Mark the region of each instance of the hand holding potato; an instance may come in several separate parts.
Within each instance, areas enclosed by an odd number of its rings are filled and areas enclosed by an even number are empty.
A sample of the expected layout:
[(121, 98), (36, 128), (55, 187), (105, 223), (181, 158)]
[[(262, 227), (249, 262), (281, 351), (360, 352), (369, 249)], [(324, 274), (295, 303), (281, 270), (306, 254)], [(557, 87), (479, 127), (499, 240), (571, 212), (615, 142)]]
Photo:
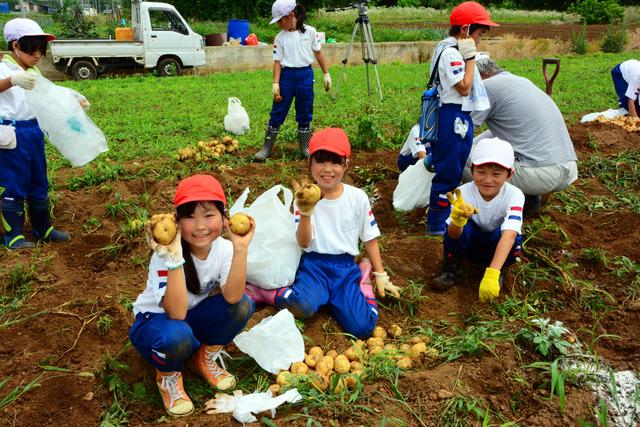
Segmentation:
[(322, 195), (321, 190), (316, 184), (312, 184), (305, 181), (299, 183), (293, 179), (291, 183), (293, 188), (296, 204), (301, 215), (306, 216), (310, 216), (312, 213), (315, 206), (321, 198)]
[(229, 239), (231, 241), (235, 248), (248, 248), (256, 228), (255, 221), (253, 217), (245, 213), (235, 213), (230, 219), (225, 221), (225, 225), (228, 233)]
[(184, 264), (184, 260), (182, 252), (181, 235), (176, 223), (173, 214), (157, 214), (152, 216), (150, 220), (145, 227), (145, 234), (148, 245), (160, 257), (164, 259), (168, 269), (175, 269)]

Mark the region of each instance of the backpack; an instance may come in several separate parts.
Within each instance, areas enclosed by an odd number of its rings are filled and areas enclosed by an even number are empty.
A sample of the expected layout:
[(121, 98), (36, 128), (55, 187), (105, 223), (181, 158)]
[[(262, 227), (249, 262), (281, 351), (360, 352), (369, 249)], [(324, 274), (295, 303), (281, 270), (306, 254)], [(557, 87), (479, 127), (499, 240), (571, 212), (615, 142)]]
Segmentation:
[(432, 72), (426, 89), (422, 95), (422, 103), (419, 124), (420, 130), (419, 137), (424, 145), (437, 141), (438, 121), (439, 106), (440, 98), (437, 89), (437, 87), (440, 82), (438, 69), (440, 58), (446, 47), (439, 54)]

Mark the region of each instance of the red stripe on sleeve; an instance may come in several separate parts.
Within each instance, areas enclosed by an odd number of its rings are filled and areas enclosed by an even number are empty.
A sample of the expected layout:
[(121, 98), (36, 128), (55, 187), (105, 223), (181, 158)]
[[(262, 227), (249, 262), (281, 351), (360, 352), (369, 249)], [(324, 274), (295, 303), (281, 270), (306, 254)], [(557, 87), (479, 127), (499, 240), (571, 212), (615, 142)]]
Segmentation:
[(158, 276), (161, 277), (167, 277), (168, 273), (168, 271), (166, 270), (158, 270)]
[(523, 211), (523, 207), (519, 206), (513, 206), (509, 208), (511, 209), (510, 210), (514, 211), (518, 211), (522, 212)]

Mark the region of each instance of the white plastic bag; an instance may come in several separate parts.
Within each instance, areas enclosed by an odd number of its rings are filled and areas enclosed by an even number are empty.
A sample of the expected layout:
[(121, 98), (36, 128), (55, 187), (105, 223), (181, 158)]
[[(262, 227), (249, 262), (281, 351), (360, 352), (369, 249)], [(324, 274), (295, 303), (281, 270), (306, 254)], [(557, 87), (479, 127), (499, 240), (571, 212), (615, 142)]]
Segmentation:
[(409, 166), (405, 171), (400, 174), (397, 185), (393, 194), (393, 205), (396, 210), (409, 211), (421, 207), (426, 207), (428, 204), (432, 181), (435, 174), (428, 171), (424, 166), (422, 161), (418, 160), (416, 164)]
[(243, 106), (242, 108), (241, 101), (235, 97), (230, 97), (228, 100), (228, 113), (224, 118), (224, 125), (226, 130), (237, 135), (242, 135), (250, 129), (249, 124), (249, 117)]
[[(231, 215), (243, 211), (254, 217), (256, 224), (256, 230), (248, 249), (247, 260), (247, 281), (265, 289), (275, 289), (293, 284), (301, 255), (301, 250), (297, 242), (294, 218), (290, 209), (293, 198), (293, 194), (291, 190), (280, 185), (276, 185), (262, 194), (248, 207), (244, 207), (249, 191), (248, 187), (229, 210)], [(280, 192), (284, 192), (284, 205), (279, 196)]]
[(304, 342), (302, 336), (295, 323), (294, 317), (287, 309), (283, 309), (273, 316), (269, 316), (248, 331), (238, 334), (233, 340), (234, 344), (243, 352), (252, 357), (260, 367), (274, 375), (281, 370), (287, 370), (293, 362), (298, 362), (304, 360)]
[(105, 136), (102, 132), (87, 115), (80, 105), (76, 92), (67, 88), (55, 85), (44, 77), (38, 76), (35, 88), (30, 91), (26, 91), (26, 101), (38, 120), (39, 125), (51, 142), (73, 166), (83, 166), (96, 158), (99, 154), (108, 150)]

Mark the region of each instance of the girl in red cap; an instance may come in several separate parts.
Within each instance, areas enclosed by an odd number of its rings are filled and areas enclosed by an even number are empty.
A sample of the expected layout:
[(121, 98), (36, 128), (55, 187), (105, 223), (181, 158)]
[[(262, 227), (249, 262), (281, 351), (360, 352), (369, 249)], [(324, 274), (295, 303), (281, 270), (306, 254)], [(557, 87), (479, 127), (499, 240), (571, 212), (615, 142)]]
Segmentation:
[[(129, 334), (130, 340), (142, 356), (153, 365), (157, 372), (156, 380), (166, 411), (173, 416), (184, 416), (193, 412), (194, 406), (184, 390), (181, 373), (186, 362), (213, 387), (219, 390), (228, 390), (236, 386), (235, 378), (225, 370), (222, 360), (223, 346), (231, 341), (245, 326), (255, 309), (253, 301), (243, 294), (246, 280), (246, 266), (247, 250), (255, 229), (255, 224), (252, 218), (250, 231), (242, 236), (232, 233), (229, 228), (225, 212), (226, 199), (221, 185), (214, 177), (207, 175), (195, 175), (180, 182), (176, 191), (174, 201), (179, 232), (168, 246), (155, 243), (150, 226), (147, 227), (147, 240), (153, 251), (145, 290), (138, 296), (133, 308), (135, 320)], [(222, 237), (223, 228), (227, 230), (228, 240)], [(215, 362), (220, 359), (222, 368)]]
[(427, 234), (444, 235), (446, 228), (445, 220), (449, 217), (451, 207), (446, 195), (459, 185), (465, 164), (470, 152), (473, 138), (473, 125), (470, 115), (470, 111), (483, 111), (490, 107), (488, 98), (475, 64), (476, 44), (490, 27), (498, 25), (490, 20), (489, 14), (483, 6), (473, 1), (468, 1), (460, 4), (453, 9), (450, 16), (450, 37), (439, 43), (435, 49), (432, 58), (431, 73), (436, 73), (437, 88), (440, 98), (437, 141), (431, 143), (432, 159), (435, 175), (432, 182), (427, 219)]

